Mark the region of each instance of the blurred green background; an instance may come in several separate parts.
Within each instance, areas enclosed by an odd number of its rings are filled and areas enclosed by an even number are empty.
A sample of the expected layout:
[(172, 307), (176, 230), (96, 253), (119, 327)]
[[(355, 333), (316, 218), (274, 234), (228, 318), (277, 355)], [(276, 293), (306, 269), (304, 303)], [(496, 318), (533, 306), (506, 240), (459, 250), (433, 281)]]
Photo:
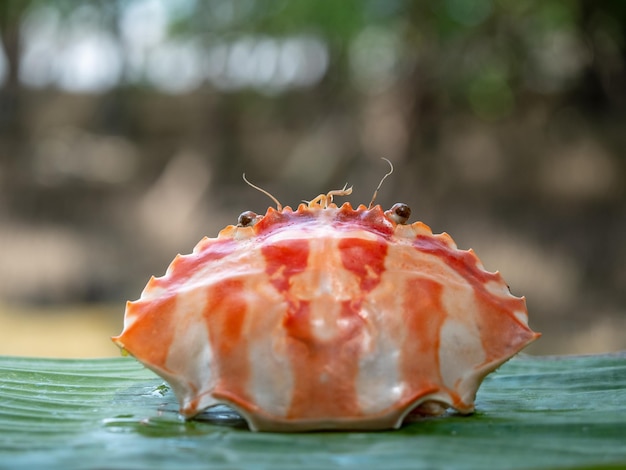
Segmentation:
[(188, 253), (203, 235), (213, 236), (246, 209), (263, 213), (271, 201), (242, 183), (242, 172), (288, 206), (348, 183), (355, 186), (351, 204), (366, 203), (387, 167), (380, 157), (391, 159), (397, 169), (379, 193), (378, 202), (385, 208), (400, 200), (412, 206), (414, 219), (451, 234), (462, 249), (473, 247), (489, 270), (500, 270), (515, 294), (527, 296), (531, 326), (545, 336), (528, 350), (533, 353), (576, 353), (626, 349), (626, 36), (626, 1), (443, 0), (438, 2), (399, 0), (146, 0), (56, 1), (0, 0), (0, 354), (89, 356), (118, 354), (107, 337), (120, 331), (125, 299), (136, 299), (151, 274), (161, 275), (176, 252)]

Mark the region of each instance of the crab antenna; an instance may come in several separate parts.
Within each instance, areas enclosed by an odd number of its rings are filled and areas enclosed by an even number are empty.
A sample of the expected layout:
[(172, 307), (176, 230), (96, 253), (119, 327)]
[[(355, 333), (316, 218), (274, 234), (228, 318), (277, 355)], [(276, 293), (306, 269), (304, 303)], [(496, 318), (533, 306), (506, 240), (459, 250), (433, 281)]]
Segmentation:
[(390, 168), (389, 172), (387, 173), (383, 176), (374, 192), (373, 196), (370, 203), (368, 207), (369, 210), (373, 207), (377, 194), (381, 187), (385, 179), (393, 173), (394, 169), (392, 162), (386, 158), (382, 157), (381, 159), (386, 161), (389, 164)]
[(282, 204), (271, 194), (267, 191), (255, 185), (249, 181), (246, 177), (245, 173), (243, 173), (243, 180), (250, 186), (255, 189), (264, 194), (273, 200), (277, 207), (277, 211), (282, 211)]

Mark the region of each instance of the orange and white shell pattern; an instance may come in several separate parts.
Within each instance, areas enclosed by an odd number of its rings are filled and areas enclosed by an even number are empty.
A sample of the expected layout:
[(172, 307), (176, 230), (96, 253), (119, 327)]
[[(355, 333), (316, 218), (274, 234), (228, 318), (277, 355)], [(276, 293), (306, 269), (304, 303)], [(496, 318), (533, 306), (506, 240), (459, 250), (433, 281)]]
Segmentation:
[(214, 405), (227, 404), (241, 413), (253, 431), (298, 431), (320, 429), (382, 429), (399, 427), (408, 415), (441, 413), (450, 406), (465, 415), (473, 411), (476, 392), (484, 377), (539, 336), (528, 327), (525, 300), (512, 295), (499, 273), (486, 272), (472, 250), (460, 251), (447, 233), (436, 235), (422, 222), (407, 224), (409, 208), (401, 203), (384, 213), (380, 206), (353, 208), (347, 203), (339, 207), (332, 202), (332, 195), (350, 194), (346, 189), (320, 196), (296, 209), (270, 208), (264, 216), (244, 212), (237, 226), (228, 226), (215, 238), (201, 240), (190, 255), (176, 256), (163, 278), (151, 278), (138, 300), (127, 304), (123, 332), (113, 341), (170, 383), (180, 403), (180, 413), (189, 418)]

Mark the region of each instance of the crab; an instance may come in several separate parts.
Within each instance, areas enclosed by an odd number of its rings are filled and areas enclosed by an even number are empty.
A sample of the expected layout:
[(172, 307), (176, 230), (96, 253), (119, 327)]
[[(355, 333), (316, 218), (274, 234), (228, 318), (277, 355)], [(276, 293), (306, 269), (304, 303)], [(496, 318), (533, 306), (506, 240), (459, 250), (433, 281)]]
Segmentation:
[(303, 431), (325, 429), (375, 430), (396, 428), (418, 416), (438, 415), (450, 408), (461, 414), (472, 414), (476, 393), (484, 377), (540, 336), (529, 328), (525, 298), (513, 296), (499, 273), (486, 271), (472, 250), (459, 250), (448, 233), (435, 234), (422, 222), (409, 223), (410, 208), (400, 202), (386, 211), (374, 203), (378, 187), (369, 206), (335, 205), (334, 197), (350, 195), (352, 187), (331, 191), (299, 205), (296, 210), (283, 206), (267, 192), (247, 182), (274, 199), (276, 206), (261, 216), (249, 211), (240, 214), (237, 224), (225, 227), (216, 238), (203, 238), (188, 255), (177, 255), (163, 277), (150, 279), (138, 300), (127, 303), (123, 332), (112, 341), (169, 383), (179, 402), (181, 415), (190, 419), (213, 405), (226, 404), (240, 413), (253, 431)]

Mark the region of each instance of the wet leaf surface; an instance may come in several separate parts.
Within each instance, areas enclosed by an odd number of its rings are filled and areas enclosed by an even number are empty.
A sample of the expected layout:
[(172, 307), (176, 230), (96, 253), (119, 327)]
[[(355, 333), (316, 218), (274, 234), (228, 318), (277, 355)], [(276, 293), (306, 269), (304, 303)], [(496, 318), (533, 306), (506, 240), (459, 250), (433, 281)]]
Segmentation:
[(419, 421), (397, 431), (379, 432), (323, 432), (296, 434), (251, 433), (238, 415), (227, 407), (216, 407), (195, 420), (186, 422), (177, 413), (177, 402), (169, 386), (131, 358), (92, 360), (62, 360), (0, 356), (0, 468), (95, 468), (122, 469), (195, 468), (316, 469), (322, 468), (397, 469), (445, 468), (455, 469), (488, 468), (528, 469), (563, 468), (626, 468), (626, 353), (596, 356), (542, 358), (526, 356), (514, 359), (486, 379), (477, 396), (477, 413), (468, 417), (453, 415)]

